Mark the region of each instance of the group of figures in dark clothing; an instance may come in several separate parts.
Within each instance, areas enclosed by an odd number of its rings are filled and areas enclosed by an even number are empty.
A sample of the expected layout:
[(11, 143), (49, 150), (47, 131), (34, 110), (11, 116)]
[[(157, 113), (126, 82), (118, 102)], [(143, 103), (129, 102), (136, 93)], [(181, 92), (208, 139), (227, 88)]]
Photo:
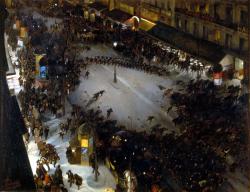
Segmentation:
[[(72, 119), (68, 119), (67, 123), (60, 125), (60, 135), (63, 140), (69, 129), (72, 137), (76, 132), (78, 126), (84, 123), (95, 126), (96, 134), (96, 153), (99, 162), (105, 162), (119, 179), (116, 191), (124, 191), (130, 187), (131, 191), (167, 191), (214, 192), (226, 183), (226, 175), (229, 171), (233, 172), (239, 169), (243, 172), (245, 168), (246, 131), (244, 127), (247, 98), (240, 87), (227, 87), (215, 86), (211, 80), (198, 80), (183, 83), (184, 90), (177, 92), (170, 91), (166, 96), (170, 101), (170, 106), (167, 111), (173, 111), (177, 114), (173, 119), (173, 123), (179, 131), (169, 133), (165, 125), (153, 124), (149, 132), (137, 132), (129, 130), (124, 126), (118, 125), (116, 120), (112, 120), (110, 115), (115, 112), (111, 108), (103, 115), (101, 109), (87, 108), (83, 109), (78, 106), (73, 106)], [(30, 15), (20, 14), (13, 18), (13, 23), (17, 18), (28, 28), (29, 39), (26, 48), (19, 51), (20, 84), (24, 87), (19, 95), (21, 103), (23, 115), (29, 123), (32, 134), (35, 138), (40, 150), (41, 158), (37, 161), (36, 183), (38, 188), (49, 191), (54, 187), (59, 187), (63, 191), (67, 190), (64, 186), (61, 168), (59, 164), (59, 157), (54, 146), (41, 140), (47, 140), (50, 130), (42, 122), (42, 116), (46, 113), (51, 113), (58, 116), (64, 115), (65, 97), (80, 83), (79, 78), (81, 74), (81, 70), (85, 70), (85, 79), (92, 79), (91, 74), (87, 69), (87, 65), (96, 64), (118, 65), (161, 75), (168, 76), (172, 68), (177, 68), (181, 71), (196, 72), (199, 77), (207, 67), (195, 58), (180, 51), (165, 45), (139, 31), (134, 31), (119, 24), (113, 24), (104, 17), (96, 17), (95, 23), (85, 19), (81, 16), (75, 15), (67, 9), (63, 15), (61, 23), (57, 23), (48, 30), (43, 21), (38, 21)], [(117, 58), (103, 56), (78, 58), (80, 48), (72, 46), (78, 42), (97, 43), (105, 44), (114, 48), (122, 56)], [(34, 57), (33, 53), (46, 55), (39, 64), (49, 67), (47, 83), (39, 84), (35, 74)], [(83, 182), (82, 178), (68, 169), (67, 173), (70, 186), (76, 184), (79, 190)], [(101, 90), (92, 96), (93, 102), (97, 101), (108, 90)], [(51, 176), (48, 172), (51, 163), (57, 168)], [(94, 159), (91, 164), (94, 171), (96, 167)], [(151, 124), (154, 118), (153, 114), (148, 120)], [(126, 172), (129, 172), (130, 180), (126, 180)], [(88, 51), (92, 48), (88, 47), (83, 51)], [(47, 165), (47, 171), (43, 166)]]
[[(133, 171), (136, 176), (138, 184), (137, 190), (142, 191), (148, 191), (151, 189), (166, 189), (174, 191), (178, 190), (189, 191), (216, 191), (219, 187), (223, 187), (227, 181), (226, 176), (226, 172), (235, 172), (237, 169), (244, 172), (246, 157), (244, 153), (246, 149), (246, 140), (244, 124), (244, 119), (246, 96), (240, 93), (241, 88), (232, 86), (226, 87), (216, 87), (211, 80), (192, 80), (185, 85), (186, 89), (181, 92), (172, 92), (169, 97), (171, 101), (171, 110), (176, 110), (178, 116), (173, 119), (173, 123), (180, 129), (180, 133), (174, 132), (169, 133), (163, 125), (153, 125), (150, 132), (135, 132), (127, 129), (123, 126), (117, 124), (116, 120), (107, 120), (99, 109), (80, 110), (78, 114), (78, 119), (83, 123), (94, 122), (95, 127), (97, 134), (97, 152), (99, 161), (105, 162), (116, 171), (120, 182), (122, 183), (124, 179), (124, 172), (127, 170)], [(169, 182), (179, 183), (180, 188), (171, 189)], [(119, 185), (125, 187), (125, 183)], [(222, 118), (221, 113), (224, 114)]]

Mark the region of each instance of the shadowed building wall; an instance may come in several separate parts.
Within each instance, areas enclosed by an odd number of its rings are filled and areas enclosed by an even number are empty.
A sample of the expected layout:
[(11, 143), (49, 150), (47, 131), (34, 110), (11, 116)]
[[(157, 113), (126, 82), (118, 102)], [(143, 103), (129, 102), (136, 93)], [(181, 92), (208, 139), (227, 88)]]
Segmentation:
[(4, 42), (4, 24), (8, 14), (7, 10), (5, 8), (5, 4), (4, 0), (0, 0), (0, 191), (6, 190), (15, 191), (19, 190), (26, 191), (35, 191), (35, 187), (32, 173), (24, 143), (22, 139), (22, 135), (25, 131), (25, 126), (15, 97), (11, 97), (8, 87), (6, 77), (6, 71), (8, 70), (8, 66), (6, 56)]

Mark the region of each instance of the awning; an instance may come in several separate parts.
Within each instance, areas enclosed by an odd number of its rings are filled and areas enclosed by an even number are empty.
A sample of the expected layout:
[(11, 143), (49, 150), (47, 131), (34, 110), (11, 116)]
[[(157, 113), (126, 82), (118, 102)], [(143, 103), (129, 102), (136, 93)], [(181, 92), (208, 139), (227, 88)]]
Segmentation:
[(144, 31), (148, 31), (153, 28), (156, 24), (156, 23), (150, 21), (145, 19), (141, 18), (139, 26), (139, 30), (140, 29)]
[(132, 17), (133, 16), (129, 14), (124, 12), (117, 9), (115, 9), (111, 11), (105, 10), (103, 13), (108, 17), (115, 21), (117, 21), (123, 23)]
[(223, 70), (227, 70), (231, 68), (231, 65), (235, 64), (234, 63), (234, 57), (232, 55), (226, 54), (224, 58), (219, 62), (221, 64), (223, 68)]
[(215, 63), (219, 63), (225, 56), (226, 54), (223, 50), (221, 46), (215, 44), (204, 40), (200, 40), (195, 38), (191, 35), (178, 30), (172, 27), (166, 25), (162, 23), (158, 22), (152, 29), (148, 31), (149, 34), (154, 36), (173, 45), (174, 46), (192, 55), (194, 55), (209, 62)]

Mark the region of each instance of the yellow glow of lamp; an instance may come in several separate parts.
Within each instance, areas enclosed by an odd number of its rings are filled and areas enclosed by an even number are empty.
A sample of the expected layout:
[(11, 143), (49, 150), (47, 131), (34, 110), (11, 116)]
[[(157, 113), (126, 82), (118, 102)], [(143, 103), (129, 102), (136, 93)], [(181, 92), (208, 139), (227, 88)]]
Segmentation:
[(89, 144), (88, 139), (82, 139), (81, 142), (81, 147), (88, 148)]
[(198, 3), (195, 7), (195, 12), (198, 13), (200, 12), (200, 5)]
[(216, 30), (215, 33), (215, 40), (218, 41), (221, 39), (221, 34), (219, 30)]
[(20, 36), (21, 38), (25, 38), (27, 36), (27, 32), (25, 27), (21, 27), (20, 32)]
[(107, 188), (103, 191), (108, 192), (115, 192), (114, 189), (110, 188)]
[(209, 13), (209, 5), (210, 4), (206, 3), (205, 8), (205, 13), (209, 14), (207, 13)]
[(35, 55), (35, 75), (39, 75), (40, 71), (40, 60), (43, 58), (44, 54), (39, 54)]
[(20, 29), (21, 23), (20, 25), (20, 20), (16, 20), (16, 24), (15, 22), (16, 26), (16, 29)]

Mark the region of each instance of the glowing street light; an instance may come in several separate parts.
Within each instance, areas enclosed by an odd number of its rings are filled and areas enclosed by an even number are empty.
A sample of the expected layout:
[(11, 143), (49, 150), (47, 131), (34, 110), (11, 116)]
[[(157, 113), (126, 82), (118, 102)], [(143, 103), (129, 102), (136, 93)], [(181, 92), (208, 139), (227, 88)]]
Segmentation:
[(116, 42), (114, 42), (113, 45), (115, 47), (117, 47), (118, 43)]

